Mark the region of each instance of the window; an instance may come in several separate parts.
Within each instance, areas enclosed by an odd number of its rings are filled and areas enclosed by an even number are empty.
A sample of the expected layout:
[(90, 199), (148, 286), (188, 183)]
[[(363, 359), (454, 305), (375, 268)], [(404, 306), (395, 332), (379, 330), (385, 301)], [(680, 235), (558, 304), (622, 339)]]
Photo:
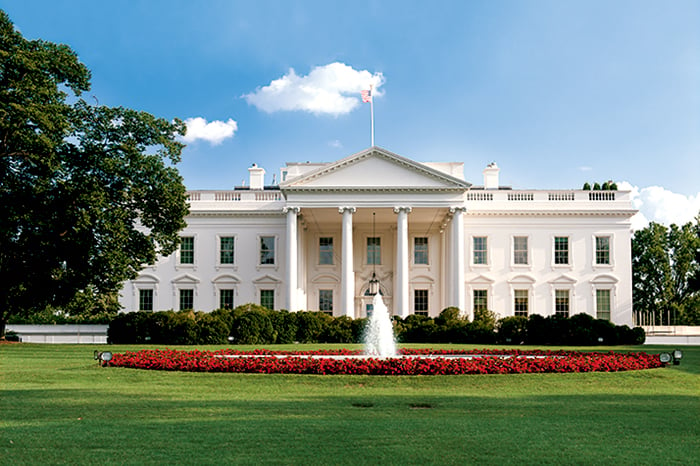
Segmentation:
[(319, 237), (319, 265), (333, 265), (334, 261), (333, 237)]
[(219, 259), (221, 264), (234, 264), (234, 237), (220, 237), (220, 255)]
[(487, 237), (473, 237), (473, 264), (478, 265), (486, 265), (488, 260), (487, 253)]
[(569, 237), (554, 237), (554, 264), (559, 265), (569, 265)]
[(529, 302), (528, 290), (518, 289), (520, 290), (514, 290), (514, 316), (528, 316), (528, 300)]
[(324, 289), (319, 291), (319, 310), (327, 313), (332, 315), (333, 309), (333, 290)]
[(194, 237), (190, 236), (181, 237), (180, 250), (180, 264), (194, 264)]
[(428, 265), (428, 237), (414, 237), (414, 264), (421, 264)]
[(528, 237), (513, 237), (513, 263), (519, 265), (526, 265), (529, 263), (528, 258)]
[(569, 317), (570, 307), (570, 294), (569, 290), (555, 290), (555, 314), (558, 316)]
[(179, 289), (179, 310), (194, 310), (194, 289)]
[(232, 309), (234, 306), (234, 289), (221, 289), (220, 292), (219, 308), (224, 309)]
[(260, 292), (260, 305), (272, 311), (275, 307), (274, 304), (274, 290), (270, 289), (261, 289)]
[(153, 298), (154, 294), (152, 289), (140, 289), (139, 292), (139, 310), (148, 311), (153, 311)]
[(260, 265), (275, 265), (275, 236), (260, 236)]
[(595, 239), (595, 245), (596, 249), (595, 256), (595, 261), (596, 265), (610, 265), (610, 236), (597, 236)]
[(473, 293), (473, 311), (483, 311), (488, 309), (488, 303), (487, 290), (483, 289), (476, 289)]
[(367, 237), (367, 264), (372, 265), (374, 264), (379, 265), (381, 264), (381, 242), (379, 237)]
[(611, 293), (609, 289), (600, 289), (596, 291), (596, 307), (597, 313), (596, 318), (599, 319), (610, 320), (611, 308)]
[(415, 289), (414, 292), (414, 313), (418, 315), (423, 315), (427, 316), (429, 307), (428, 306), (428, 289)]

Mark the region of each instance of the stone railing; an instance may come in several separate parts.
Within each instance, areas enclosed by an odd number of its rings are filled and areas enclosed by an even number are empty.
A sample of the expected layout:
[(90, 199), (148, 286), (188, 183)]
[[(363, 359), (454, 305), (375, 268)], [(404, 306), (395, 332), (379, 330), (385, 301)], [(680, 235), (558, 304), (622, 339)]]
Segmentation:
[(520, 203), (535, 202), (555, 202), (559, 203), (566, 202), (630, 201), (629, 192), (625, 191), (597, 191), (569, 190), (555, 191), (535, 190), (531, 191), (499, 190), (488, 191), (484, 190), (473, 190), (466, 193), (465, 199), (469, 202), (516, 202)]
[(248, 190), (241, 190), (239, 191), (231, 190), (225, 191), (188, 191), (187, 194), (189, 202), (268, 202), (283, 201), (284, 197), (280, 191)]

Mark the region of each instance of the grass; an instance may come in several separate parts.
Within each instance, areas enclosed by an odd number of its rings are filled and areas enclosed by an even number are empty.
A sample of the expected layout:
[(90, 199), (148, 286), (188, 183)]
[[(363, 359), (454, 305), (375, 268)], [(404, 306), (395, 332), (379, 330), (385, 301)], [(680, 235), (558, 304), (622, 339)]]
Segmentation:
[[(176, 373), (100, 367), (92, 358), (93, 349), (107, 346), (12, 344), (0, 346), (0, 459), (5, 464), (495, 464), (697, 464), (700, 447), (700, 347), (685, 347), (682, 364), (661, 369), (620, 373), (546, 374), (398, 377)], [(668, 351), (669, 347), (643, 346), (618, 349), (653, 352)], [(143, 347), (114, 346), (111, 351), (137, 350)], [(300, 349), (300, 345), (275, 349)]]

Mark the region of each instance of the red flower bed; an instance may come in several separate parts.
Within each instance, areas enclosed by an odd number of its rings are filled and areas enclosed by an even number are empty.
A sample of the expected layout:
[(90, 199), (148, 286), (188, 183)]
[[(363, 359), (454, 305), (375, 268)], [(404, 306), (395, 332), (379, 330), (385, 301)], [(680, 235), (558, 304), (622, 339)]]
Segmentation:
[(448, 375), (471, 374), (497, 374), (563, 372), (612, 372), (655, 368), (664, 366), (655, 354), (639, 353), (497, 350), (492, 349), (467, 351), (419, 349), (404, 349), (398, 357), (382, 359), (371, 357), (360, 357), (361, 351), (344, 350), (288, 352), (284, 351), (257, 350), (246, 352), (227, 349), (215, 351), (179, 351), (167, 350), (147, 350), (114, 354), (108, 366), (158, 370), (212, 372), (265, 373), (317, 374), (322, 375), (352, 374), (365, 375)]

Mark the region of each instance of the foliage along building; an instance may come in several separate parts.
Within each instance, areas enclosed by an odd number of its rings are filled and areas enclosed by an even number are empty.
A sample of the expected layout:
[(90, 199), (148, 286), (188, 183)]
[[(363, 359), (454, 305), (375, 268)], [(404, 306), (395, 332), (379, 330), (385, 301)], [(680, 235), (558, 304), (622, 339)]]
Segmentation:
[(631, 219), (634, 213), (628, 191), (516, 190), (499, 186), (499, 168), (492, 163), (483, 170), (483, 186), (473, 185), (464, 180), (463, 163), (419, 163), (375, 146), (333, 163), (289, 163), (281, 169), (279, 185), (264, 186), (265, 169), (254, 165), (249, 169), (250, 183), (227, 191), (189, 191), (190, 211), (179, 251), (143, 269), (138, 278), (125, 283), (119, 300), (126, 310), (194, 309), (207, 311), (253, 302), (274, 309), (325, 311), (335, 316), (364, 317), (371, 310), (373, 277), (391, 313), (403, 317), (417, 313), (436, 317), (447, 306), (455, 306), (470, 318), (477, 309), (488, 309), (502, 316), (538, 314), (543, 315), (585, 313), (621, 324), (632, 324)]

